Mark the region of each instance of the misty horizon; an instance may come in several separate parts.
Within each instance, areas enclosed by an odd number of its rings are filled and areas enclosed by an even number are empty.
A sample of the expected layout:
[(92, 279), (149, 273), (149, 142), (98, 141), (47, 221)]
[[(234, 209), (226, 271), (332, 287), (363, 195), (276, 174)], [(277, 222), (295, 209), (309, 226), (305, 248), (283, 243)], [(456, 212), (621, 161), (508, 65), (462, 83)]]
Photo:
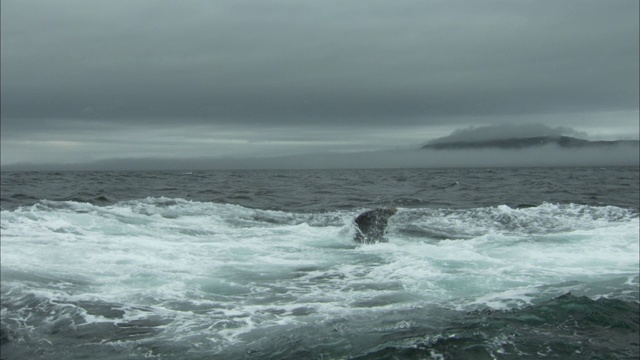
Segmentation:
[[(20, 163), (2, 166), (3, 170), (27, 171), (32, 170), (202, 170), (230, 169), (321, 169), (370, 168), (401, 168), (420, 167), (424, 168), (463, 167), (525, 167), (588, 166), (639, 166), (640, 158), (638, 145), (622, 144), (615, 144), (604, 149), (598, 148), (565, 149), (552, 144), (538, 147), (519, 149), (448, 149), (428, 150), (422, 149), (417, 145), (407, 145), (393, 149), (368, 151), (340, 151), (310, 152), (298, 154), (253, 156), (210, 156), (175, 158), (142, 157), (138, 158), (109, 158), (91, 162), (38, 164), (34, 163)], [(428, 141), (427, 144), (440, 144), (448, 142), (467, 142), (547, 136), (576, 136), (589, 139), (588, 134), (566, 127), (552, 127), (541, 124), (501, 124), (457, 129), (448, 135)]]
[(380, 168), (431, 168), (492, 167), (578, 167), (639, 166), (640, 160), (639, 147), (632, 145), (612, 145), (605, 149), (593, 148), (564, 149), (554, 145), (545, 145), (540, 147), (510, 150), (496, 149), (444, 150), (399, 149), (393, 150), (343, 153), (335, 152), (311, 153), (292, 155), (253, 157), (210, 157), (171, 159), (161, 158), (135, 158), (107, 159), (89, 163), (17, 164), (2, 167), (2, 171), (91, 171), (178, 170), (182, 171), (203, 170), (253, 170), (276, 169), (353, 169)]

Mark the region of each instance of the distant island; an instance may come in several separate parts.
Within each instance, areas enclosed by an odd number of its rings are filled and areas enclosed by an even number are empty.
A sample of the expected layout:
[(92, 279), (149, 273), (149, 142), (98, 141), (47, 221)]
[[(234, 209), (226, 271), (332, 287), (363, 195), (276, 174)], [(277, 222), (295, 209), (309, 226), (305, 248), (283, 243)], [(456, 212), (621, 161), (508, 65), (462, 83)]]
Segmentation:
[(420, 149), (439, 150), (486, 149), (494, 148), (495, 149), (520, 149), (536, 147), (547, 145), (556, 145), (562, 148), (574, 148), (609, 147), (617, 145), (621, 145), (640, 146), (640, 142), (636, 140), (595, 141), (593, 141), (566, 136), (537, 136), (531, 137), (499, 139), (468, 141), (441, 141), (430, 143), (424, 146)]

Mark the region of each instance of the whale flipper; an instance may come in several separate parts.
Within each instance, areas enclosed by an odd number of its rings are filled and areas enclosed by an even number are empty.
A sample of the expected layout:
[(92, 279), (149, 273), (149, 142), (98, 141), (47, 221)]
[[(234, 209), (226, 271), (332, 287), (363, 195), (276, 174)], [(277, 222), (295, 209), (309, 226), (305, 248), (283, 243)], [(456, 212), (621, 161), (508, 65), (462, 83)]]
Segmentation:
[(383, 237), (387, 224), (388, 219), (399, 211), (395, 208), (380, 208), (366, 211), (357, 216), (354, 220), (356, 227), (356, 233), (353, 240), (360, 243), (368, 243), (385, 242), (389, 241)]

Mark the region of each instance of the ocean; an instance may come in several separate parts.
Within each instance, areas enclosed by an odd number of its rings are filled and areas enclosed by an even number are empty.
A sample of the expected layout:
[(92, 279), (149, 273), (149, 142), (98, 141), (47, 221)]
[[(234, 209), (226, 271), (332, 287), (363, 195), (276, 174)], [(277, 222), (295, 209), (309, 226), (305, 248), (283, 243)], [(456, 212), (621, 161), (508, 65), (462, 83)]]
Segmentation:
[[(639, 167), (608, 167), (600, 168), (506, 168), (326, 170), (63, 172), (1, 172), (1, 359), (511, 359), (530, 358), (572, 359), (636, 359), (640, 356), (639, 239)], [(386, 243), (362, 244), (354, 242), (354, 218), (366, 209), (396, 207), (399, 211), (388, 220)]]

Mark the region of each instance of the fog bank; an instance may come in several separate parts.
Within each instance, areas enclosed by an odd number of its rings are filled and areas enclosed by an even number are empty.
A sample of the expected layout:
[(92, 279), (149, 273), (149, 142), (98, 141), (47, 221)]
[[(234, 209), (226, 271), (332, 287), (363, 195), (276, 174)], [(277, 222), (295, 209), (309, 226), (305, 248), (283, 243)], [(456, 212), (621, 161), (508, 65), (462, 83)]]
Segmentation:
[(41, 170), (197, 170), (222, 169), (322, 169), (341, 168), (443, 168), (458, 167), (553, 167), (576, 166), (639, 166), (640, 160), (639, 148), (635, 146), (620, 145), (603, 148), (562, 149), (554, 145), (516, 150), (484, 149), (478, 150), (438, 150), (430, 151), (410, 149), (404, 150), (369, 152), (335, 153), (310, 153), (297, 155), (266, 157), (177, 158), (173, 159), (147, 158), (131, 158), (106, 160), (89, 163), (63, 164), (16, 164), (2, 167), (4, 171)]
[(552, 127), (540, 123), (536, 124), (504, 124), (475, 127), (469, 127), (455, 130), (449, 135), (429, 141), (429, 144), (445, 143), (450, 142), (469, 142), (484, 141), (515, 138), (524, 138), (548, 136), (550, 137), (569, 136), (583, 138), (588, 138), (587, 134), (568, 127)]

